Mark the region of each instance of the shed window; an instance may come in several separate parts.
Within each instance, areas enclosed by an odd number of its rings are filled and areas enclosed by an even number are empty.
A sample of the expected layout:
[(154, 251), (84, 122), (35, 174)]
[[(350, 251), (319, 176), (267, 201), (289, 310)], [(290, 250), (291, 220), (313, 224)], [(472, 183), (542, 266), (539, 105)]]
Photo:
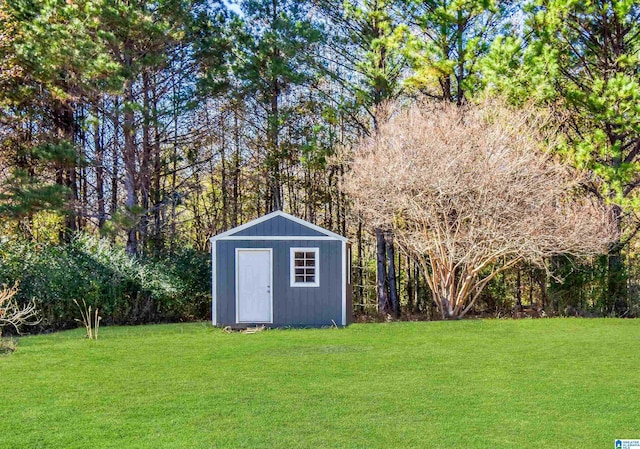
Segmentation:
[(291, 287), (315, 287), (319, 286), (319, 248), (291, 248), (290, 257)]

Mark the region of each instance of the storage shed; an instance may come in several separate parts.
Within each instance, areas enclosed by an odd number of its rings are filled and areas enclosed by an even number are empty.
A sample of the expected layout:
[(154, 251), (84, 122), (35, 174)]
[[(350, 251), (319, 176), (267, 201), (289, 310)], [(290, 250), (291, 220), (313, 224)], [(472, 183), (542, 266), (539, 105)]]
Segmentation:
[(351, 289), (351, 250), (346, 238), (279, 210), (211, 238), (212, 264), (212, 321), (214, 325), (240, 327), (262, 324), (275, 327), (288, 326), (305, 326), (346, 325), (350, 323), (352, 314)]

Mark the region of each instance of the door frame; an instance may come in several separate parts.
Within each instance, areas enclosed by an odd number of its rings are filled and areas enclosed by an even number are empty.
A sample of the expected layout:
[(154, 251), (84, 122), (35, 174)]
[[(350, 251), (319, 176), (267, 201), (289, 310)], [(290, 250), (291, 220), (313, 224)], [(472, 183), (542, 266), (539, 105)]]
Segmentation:
[[(245, 248), (235, 247), (235, 311), (236, 323), (256, 323), (273, 324), (273, 313), (274, 309), (273, 298), (273, 291), (274, 287), (273, 282), (273, 248)], [(247, 251), (251, 252), (260, 251), (269, 251), (269, 271), (270, 287), (269, 291), (270, 301), (270, 315), (268, 321), (240, 321), (239, 316), (239, 253), (242, 251)]]

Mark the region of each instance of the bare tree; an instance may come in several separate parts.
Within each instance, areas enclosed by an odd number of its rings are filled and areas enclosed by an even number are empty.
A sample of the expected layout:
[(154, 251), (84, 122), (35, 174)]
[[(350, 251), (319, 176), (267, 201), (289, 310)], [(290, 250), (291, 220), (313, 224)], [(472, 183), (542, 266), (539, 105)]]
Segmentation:
[(0, 337), (4, 326), (11, 326), (19, 333), (21, 325), (33, 325), (38, 323), (36, 316), (36, 308), (34, 303), (30, 302), (26, 305), (21, 307), (14, 298), (17, 292), (17, 284), (12, 287), (3, 286), (0, 292)]
[(447, 104), (425, 103), (397, 112), (392, 119), (382, 126), (378, 135), (364, 141), (354, 155), (351, 173), (343, 186), (354, 201), (356, 209), (368, 220), (369, 225), (393, 229), (399, 245), (421, 263), (435, 302), (443, 318), (461, 318), (469, 311), (487, 283), (499, 273), (523, 260), (542, 266), (547, 257), (558, 254), (571, 254), (579, 257), (600, 254), (614, 235), (607, 212), (579, 194), (580, 176), (542, 151), (545, 145), (549, 146), (554, 133), (544, 133), (541, 118), (533, 113), (511, 110), (496, 102), (486, 102), (479, 105), (460, 108)]

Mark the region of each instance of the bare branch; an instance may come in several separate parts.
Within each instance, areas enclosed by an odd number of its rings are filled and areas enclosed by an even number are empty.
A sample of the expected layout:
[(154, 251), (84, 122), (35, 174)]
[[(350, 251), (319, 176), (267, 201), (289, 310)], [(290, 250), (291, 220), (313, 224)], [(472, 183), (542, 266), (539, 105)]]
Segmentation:
[(2, 328), (8, 325), (12, 326), (20, 334), (20, 327), (24, 325), (36, 325), (40, 320), (36, 319), (37, 310), (33, 300), (21, 308), (15, 299), (18, 289), (17, 282), (13, 287), (7, 287), (5, 284), (0, 291), (0, 336)]
[(588, 257), (603, 253), (615, 234), (607, 209), (584, 196), (580, 187), (585, 181), (582, 175), (555, 160), (544, 149), (553, 146), (555, 133), (547, 128), (547, 118), (532, 109), (513, 110), (494, 100), (461, 108), (448, 104), (425, 102), (391, 114), (391, 120), (381, 126), (378, 134), (363, 141), (353, 157), (352, 170), (343, 187), (354, 201), (356, 210), (371, 226), (393, 229), (400, 246), (423, 263), (427, 279), (443, 317), (456, 318), (465, 315), (486, 284), (497, 274), (521, 259), (543, 267), (545, 258), (559, 254)]

